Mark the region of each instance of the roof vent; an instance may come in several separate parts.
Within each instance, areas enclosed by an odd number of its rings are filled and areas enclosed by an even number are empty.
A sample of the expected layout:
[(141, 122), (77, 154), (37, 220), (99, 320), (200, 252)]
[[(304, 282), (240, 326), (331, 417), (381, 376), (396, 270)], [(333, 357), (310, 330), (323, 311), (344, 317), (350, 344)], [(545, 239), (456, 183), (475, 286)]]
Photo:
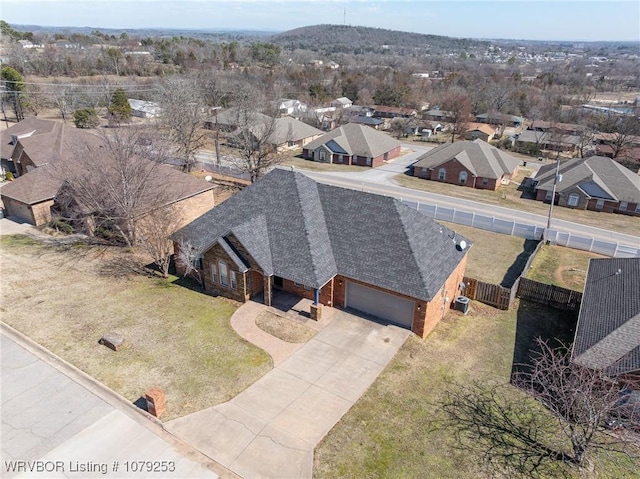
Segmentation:
[(620, 275), (622, 272), (623, 271), (619, 268), (616, 272), (615, 275)]
[(460, 242), (456, 244), (456, 249), (460, 251), (464, 251), (466, 249), (467, 245), (466, 241), (465, 240), (461, 240)]

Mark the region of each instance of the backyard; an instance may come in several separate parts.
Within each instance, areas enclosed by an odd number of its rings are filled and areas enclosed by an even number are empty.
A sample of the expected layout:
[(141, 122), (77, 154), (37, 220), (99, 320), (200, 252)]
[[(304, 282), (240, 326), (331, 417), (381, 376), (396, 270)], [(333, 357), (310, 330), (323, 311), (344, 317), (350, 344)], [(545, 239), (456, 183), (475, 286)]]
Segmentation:
[[(140, 274), (139, 262), (132, 254), (120, 250), (82, 245), (64, 247), (44, 245), (26, 236), (3, 236), (0, 240), (0, 260), (3, 302), (0, 317), (8, 324), (133, 402), (153, 386), (161, 387), (167, 394), (167, 413), (163, 420), (179, 417), (225, 401), (236, 395), (271, 369), (271, 360), (266, 353), (241, 339), (231, 328), (229, 319), (239, 304), (222, 298), (215, 298), (176, 284), (176, 276), (165, 280)], [(109, 332), (119, 333), (125, 337), (123, 348), (115, 352), (97, 343), (102, 335)]]

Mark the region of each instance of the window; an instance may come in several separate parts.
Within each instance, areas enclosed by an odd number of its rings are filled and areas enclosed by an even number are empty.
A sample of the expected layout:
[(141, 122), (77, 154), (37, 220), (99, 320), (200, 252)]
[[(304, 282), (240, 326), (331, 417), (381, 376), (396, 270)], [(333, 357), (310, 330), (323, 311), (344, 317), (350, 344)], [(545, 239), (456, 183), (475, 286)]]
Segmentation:
[(603, 209), (604, 204), (604, 200), (602, 199), (598, 199), (596, 203), (596, 209)]
[(483, 178), (482, 180), (482, 184), (483, 186), (487, 186), (488, 184), (488, 178)]
[(620, 201), (619, 210), (622, 211), (626, 211), (628, 206), (628, 202), (624, 201), (622, 201), (621, 203)]
[(339, 155), (338, 155), (337, 159), (337, 163), (343, 163), (343, 156)]
[(203, 258), (202, 256), (198, 256), (196, 260), (196, 268), (200, 270), (203, 270), (204, 268)]
[(550, 201), (552, 197), (552, 192), (551, 190), (547, 190), (546, 192), (545, 199), (546, 201)]
[(580, 197), (577, 193), (571, 193), (568, 198), (567, 205), (573, 207), (579, 206), (578, 205)]
[(444, 168), (440, 168), (438, 171), (438, 180), (444, 181), (446, 178), (446, 169)]
[(324, 162), (325, 160), (325, 152), (324, 150), (320, 150), (319, 155), (319, 161)]
[(230, 271), (230, 284), (232, 289), (235, 290), (237, 289), (236, 272), (234, 271)]
[(466, 171), (461, 171), (459, 174), (459, 183), (462, 184), (466, 184), (468, 175)]
[(216, 266), (215, 264), (211, 264), (211, 279), (212, 283), (217, 283), (217, 271)]
[(428, 169), (424, 167), (423, 166), (422, 171), (423, 176), (427, 176), (428, 172)]
[(219, 261), (219, 274), (220, 284), (225, 287), (228, 287), (228, 272), (227, 265), (223, 261)]
[(371, 166), (372, 162), (371, 158), (366, 158), (366, 164), (367, 166)]

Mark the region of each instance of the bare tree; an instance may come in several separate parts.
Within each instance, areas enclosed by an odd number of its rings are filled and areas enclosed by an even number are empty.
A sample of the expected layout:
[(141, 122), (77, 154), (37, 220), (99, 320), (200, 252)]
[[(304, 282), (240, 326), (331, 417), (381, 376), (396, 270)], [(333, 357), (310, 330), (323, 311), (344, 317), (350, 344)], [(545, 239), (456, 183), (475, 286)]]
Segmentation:
[(622, 117), (617, 115), (613, 115), (609, 114), (600, 118), (599, 127), (601, 131), (609, 134), (606, 142), (612, 149), (612, 158), (616, 158), (624, 156), (628, 150), (637, 140), (637, 135), (640, 135), (640, 123), (637, 118), (629, 116)]
[(182, 218), (173, 208), (167, 207), (162, 207), (152, 211), (146, 215), (139, 219), (137, 226), (138, 232), (138, 243), (141, 249), (151, 256), (155, 264), (159, 269), (164, 278), (168, 278), (171, 256), (174, 252), (173, 243), (170, 239), (171, 235), (179, 228), (182, 223)]
[(391, 120), (390, 125), (390, 129), (393, 134), (398, 140), (407, 134), (407, 130), (414, 126), (415, 126), (416, 122), (414, 118), (408, 118), (396, 117)]
[(179, 240), (177, 250), (175, 256), (176, 267), (183, 277), (193, 277), (202, 287), (203, 281), (201, 273), (201, 266), (200, 262), (202, 257), (202, 251), (188, 240)]
[(435, 422), (437, 427), (445, 426), (455, 431), (459, 446), (477, 454), (485, 467), (494, 473), (511, 477), (528, 477), (541, 478), (570, 475), (570, 467), (587, 467), (593, 454), (623, 455), (627, 460), (630, 468), (638, 467), (638, 457), (632, 434), (624, 430), (615, 431), (606, 427), (624, 413), (629, 421), (638, 421), (638, 411), (624, 408), (621, 401), (620, 385), (602, 372), (589, 369), (571, 362), (570, 351), (565, 347), (553, 348), (546, 342), (539, 339), (540, 352), (533, 358), (531, 366), (514, 374), (513, 382), (521, 391), (510, 385), (477, 381), (467, 385), (451, 384), (440, 404), (440, 419)]
[(183, 172), (191, 172), (196, 166), (195, 154), (205, 144), (206, 134), (203, 128), (205, 117), (205, 110), (197, 83), (193, 78), (172, 78), (164, 81), (160, 88), (158, 102), (161, 110), (160, 117), (160, 123), (174, 144), (176, 153), (179, 157)]
[(456, 135), (461, 135), (467, 128), (471, 111), (471, 103), (467, 94), (462, 90), (456, 87), (449, 90), (443, 97), (441, 101), (441, 105), (442, 109), (449, 112), (450, 116), (449, 120), (452, 125), (452, 135), (451, 142), (454, 143)]
[(57, 195), (55, 207), (63, 218), (91, 234), (97, 231), (111, 232), (110, 240), (121, 241), (129, 247), (136, 245), (138, 238), (138, 220), (151, 212), (168, 204), (175, 192), (161, 170), (161, 161), (167, 157), (167, 146), (158, 138), (149, 145), (150, 133), (134, 128), (122, 128), (111, 130), (98, 136), (87, 133), (76, 138), (72, 146), (75, 159), (53, 164), (54, 172), (64, 183)]

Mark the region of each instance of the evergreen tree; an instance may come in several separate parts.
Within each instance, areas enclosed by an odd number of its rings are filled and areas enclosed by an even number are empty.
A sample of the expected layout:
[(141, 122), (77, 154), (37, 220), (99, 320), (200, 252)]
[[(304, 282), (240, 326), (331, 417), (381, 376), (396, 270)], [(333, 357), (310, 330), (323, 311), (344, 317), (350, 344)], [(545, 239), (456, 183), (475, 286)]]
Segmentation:
[(82, 109), (79, 109), (74, 112), (74, 122), (77, 128), (86, 129), (92, 128), (96, 128), (100, 123), (98, 115), (95, 109), (91, 108), (86, 108)]
[(108, 109), (111, 119), (117, 123), (123, 122), (131, 118), (132, 114), (132, 109), (129, 103), (127, 94), (124, 89), (118, 88), (112, 93), (110, 105)]
[(6, 93), (6, 97), (12, 104), (17, 121), (24, 119), (23, 106), (26, 106), (26, 88), (23, 76), (18, 71), (11, 67), (7, 66), (2, 67), (0, 75), (4, 85)]

